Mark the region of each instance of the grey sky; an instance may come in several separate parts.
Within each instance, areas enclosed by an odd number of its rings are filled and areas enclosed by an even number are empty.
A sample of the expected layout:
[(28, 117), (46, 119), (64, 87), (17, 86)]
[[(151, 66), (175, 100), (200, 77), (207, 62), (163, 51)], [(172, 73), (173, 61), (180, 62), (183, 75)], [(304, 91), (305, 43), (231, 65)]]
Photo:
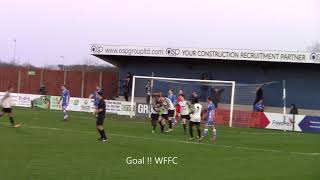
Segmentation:
[(80, 62), (87, 58), (95, 59), (89, 55), (89, 48), (88, 44), (93, 43), (128, 45), (192, 47), (251, 49), (282, 50), (303, 50), (315, 42), (320, 42), (320, 0), (314, 0), (202, 0), (64, 0), (0, 0), (0, 21), (1, 25), (0, 34), (0, 59), (8, 61), (13, 58), (13, 39), (17, 38), (17, 59), (21, 62), (29, 62), (36, 65), (54, 64), (61, 63), (70, 64)]

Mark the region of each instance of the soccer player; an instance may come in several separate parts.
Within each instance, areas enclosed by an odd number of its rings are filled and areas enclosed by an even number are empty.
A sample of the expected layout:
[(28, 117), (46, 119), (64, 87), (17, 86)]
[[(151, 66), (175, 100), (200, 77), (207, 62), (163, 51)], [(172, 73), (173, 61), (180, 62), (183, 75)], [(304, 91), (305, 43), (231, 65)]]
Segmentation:
[(11, 98), (11, 94), (14, 90), (14, 88), (10, 86), (9, 85), (8, 89), (5, 94), (2, 100), (1, 100), (2, 112), (0, 112), (0, 117), (1, 117), (5, 114), (7, 114), (9, 118), (11, 124), (13, 128), (17, 128), (21, 126), (20, 124), (15, 123), (15, 122), (13, 118), (13, 114), (11, 104), (12, 103)]
[(89, 98), (94, 100), (94, 104), (95, 110), (97, 110), (99, 101), (98, 92), (101, 92), (101, 89), (99, 85), (97, 86), (96, 87), (96, 88), (94, 92), (89, 96)]
[[(161, 103), (154, 97), (152, 98), (151, 109), (151, 121), (152, 129), (152, 133), (155, 133), (156, 125), (159, 120), (159, 114), (161, 110)], [(160, 125), (162, 129), (162, 133), (164, 128), (162, 128), (162, 127), (162, 122), (159, 122)]]
[(66, 121), (68, 117), (67, 110), (66, 110), (69, 103), (70, 98), (70, 94), (69, 90), (67, 90), (65, 85), (61, 85), (61, 96), (59, 101), (59, 105), (61, 103), (62, 110), (64, 114), (64, 120)]
[[(164, 132), (165, 120), (162, 119), (168, 117), (164, 115), (161, 114), (164, 114), (160, 111), (164, 110), (162, 108), (161, 97), (162, 99), (162, 92), (157, 92), (152, 94), (154, 101), (157, 105), (159, 109), (157, 110), (159, 110), (158, 119), (157, 119), (160, 126), (161, 132), (162, 133)], [(155, 120), (156, 119), (155, 117), (157, 116), (154, 116)]]
[(163, 109), (162, 115), (161, 116), (164, 121), (168, 121), (169, 125), (169, 127), (167, 131), (165, 132), (169, 132), (173, 131), (173, 126), (172, 128), (173, 123), (172, 121), (174, 117), (174, 112), (175, 108), (173, 104), (169, 98), (165, 97), (161, 97), (160, 99)]
[(190, 104), (185, 100), (185, 96), (182, 94), (180, 95), (179, 96), (180, 100), (181, 100), (178, 104), (180, 108), (180, 115), (181, 117), (184, 130), (184, 134), (188, 133), (187, 132), (186, 128), (187, 124), (187, 121), (190, 120)]
[(200, 124), (201, 120), (202, 105), (200, 104), (198, 99), (197, 98), (192, 101), (194, 102), (192, 110), (190, 115), (191, 117), (189, 124), (189, 128), (190, 138), (189, 140), (194, 140), (193, 135), (193, 126), (195, 125), (197, 130), (198, 136), (198, 140), (200, 141), (202, 137), (201, 136)]
[(179, 123), (178, 122), (178, 121), (180, 114), (180, 108), (179, 103), (181, 100), (180, 95), (183, 95), (184, 93), (182, 89), (181, 90), (180, 88), (179, 93), (177, 100), (176, 110), (176, 114), (175, 118), (176, 120), (175, 124)]
[[(168, 94), (167, 99), (168, 97), (171, 101), (174, 106), (177, 102), (177, 98), (175, 94), (174, 94), (172, 89), (171, 88), (168, 92)], [(173, 125), (175, 125), (177, 122), (176, 117), (173, 117), (172, 120)], [(174, 109), (174, 113), (175, 115), (175, 110), (177, 109)]]
[(213, 142), (216, 138), (217, 131), (214, 124), (215, 112), (215, 107), (211, 98), (209, 97), (207, 100), (208, 104), (206, 121), (205, 124), (205, 128), (203, 132), (203, 136), (207, 136), (208, 132), (209, 127), (212, 131), (212, 136), (211, 140), (213, 140)]
[(168, 92), (168, 94), (167, 98), (169, 98), (173, 104), (176, 104), (177, 102), (177, 98), (175, 94), (174, 94), (172, 89), (171, 88)]
[(103, 124), (104, 124), (106, 109), (106, 105), (103, 96), (102, 92), (98, 92), (97, 94), (98, 94), (99, 101), (97, 110), (95, 111), (98, 116), (97, 115), (96, 126), (98, 133), (99, 131), (100, 136), (99, 141), (106, 142), (108, 141), (108, 139), (104, 130)]

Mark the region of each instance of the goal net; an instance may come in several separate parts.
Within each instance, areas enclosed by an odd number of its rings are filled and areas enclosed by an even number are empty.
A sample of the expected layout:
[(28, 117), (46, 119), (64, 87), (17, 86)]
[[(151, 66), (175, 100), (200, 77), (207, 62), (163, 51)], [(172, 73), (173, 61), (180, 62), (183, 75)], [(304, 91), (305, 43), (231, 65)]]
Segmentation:
[(233, 81), (207, 80), (194, 79), (172, 78), (145, 76), (134, 76), (131, 97), (131, 111), (130, 115), (143, 116), (148, 117), (150, 114), (151, 94), (161, 92), (166, 98), (170, 89), (177, 98), (181, 90), (185, 96), (187, 101), (191, 102), (193, 93), (197, 93), (197, 97), (205, 109), (207, 106), (207, 98), (210, 96), (217, 108), (215, 114), (215, 123), (219, 125), (223, 125), (239, 127), (247, 127), (264, 128), (261, 119), (262, 113), (253, 112), (257, 91), (257, 87), (261, 87), (265, 93), (264, 94), (264, 100), (263, 104), (266, 105), (265, 111), (276, 113), (285, 113), (285, 106), (283, 96), (283, 87), (281, 82), (268, 82), (256, 84), (246, 84), (236, 83)]
[(135, 109), (139, 109), (139, 107), (134, 108), (134, 105), (138, 106), (137, 104), (148, 104), (150, 109), (151, 99), (151, 95), (154, 93), (161, 93), (165, 96), (167, 96), (170, 89), (177, 98), (181, 92), (185, 95), (186, 100), (191, 103), (192, 94), (197, 94), (197, 97), (204, 108), (207, 104), (207, 98), (212, 97), (214, 103), (217, 103), (218, 105), (223, 104), (224, 113), (224, 117), (217, 123), (226, 124), (232, 126), (234, 99), (235, 87), (235, 81), (206, 80), (194, 79), (170, 78), (162, 77), (140, 76), (134, 76), (133, 81), (131, 99), (131, 108), (132, 110), (130, 114), (131, 117), (138, 114), (146, 116), (150, 115), (150, 111), (149, 109), (148, 113), (136, 113), (132, 111)]

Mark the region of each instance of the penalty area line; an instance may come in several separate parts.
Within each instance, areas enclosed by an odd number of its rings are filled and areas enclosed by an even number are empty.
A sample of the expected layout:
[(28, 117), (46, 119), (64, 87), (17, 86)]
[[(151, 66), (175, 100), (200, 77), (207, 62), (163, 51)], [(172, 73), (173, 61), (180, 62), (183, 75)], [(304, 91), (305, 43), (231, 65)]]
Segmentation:
[[(311, 153), (301, 152), (289, 151), (285, 151), (270, 149), (256, 148), (241, 146), (227, 145), (211, 144), (207, 143), (197, 142), (178, 140), (164, 139), (154, 138), (142, 137), (127, 135), (123, 135), (119, 134), (109, 133), (110, 135), (119, 137), (135, 139), (141, 140), (145, 140), (167, 142), (172, 142), (188, 144), (193, 144), (210, 146), (222, 148), (236, 149), (245, 150), (255, 151), (268, 152), (279, 153), (290, 154), (303, 155), (312, 156), (316, 156), (320, 155), (320, 153)], [(73, 132), (91, 134), (96, 134), (96, 132), (84, 131), (68, 129), (58, 128), (49, 127), (37, 126), (33, 126), (25, 125), (25, 124), (21, 127), (23, 128), (25, 127), (31, 129), (50, 130), (58, 131)], [(6, 124), (4, 123), (0, 123), (1, 124)]]

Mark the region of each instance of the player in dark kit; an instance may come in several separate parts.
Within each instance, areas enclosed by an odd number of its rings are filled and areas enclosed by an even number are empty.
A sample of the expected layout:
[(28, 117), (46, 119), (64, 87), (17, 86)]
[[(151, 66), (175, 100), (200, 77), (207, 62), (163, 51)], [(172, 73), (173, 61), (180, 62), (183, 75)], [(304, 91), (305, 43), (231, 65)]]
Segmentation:
[(98, 106), (96, 110), (97, 117), (96, 124), (97, 131), (99, 132), (100, 136), (99, 141), (106, 142), (108, 141), (103, 126), (105, 118), (106, 109), (106, 105), (104, 100), (102, 92), (97, 92), (99, 100)]

